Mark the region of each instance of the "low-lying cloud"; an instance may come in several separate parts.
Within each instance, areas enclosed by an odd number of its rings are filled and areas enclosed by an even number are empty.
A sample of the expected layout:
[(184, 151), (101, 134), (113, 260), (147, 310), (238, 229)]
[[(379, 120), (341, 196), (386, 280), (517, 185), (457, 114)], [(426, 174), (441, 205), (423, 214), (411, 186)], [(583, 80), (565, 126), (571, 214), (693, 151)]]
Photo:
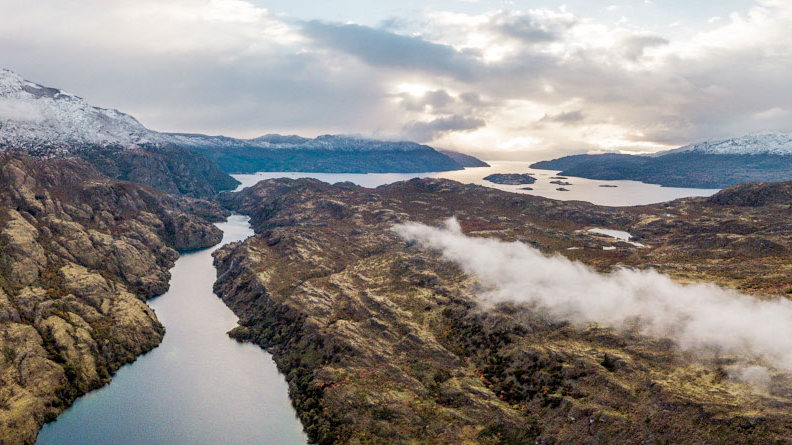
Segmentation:
[[(572, 261), (559, 255), (546, 255), (524, 243), (466, 236), (455, 219), (449, 219), (443, 229), (416, 223), (399, 224), (394, 229), (403, 239), (419, 243), (423, 247), (439, 250), (445, 258), (457, 264), (467, 273), (475, 277), (483, 288), (479, 298), (488, 303), (512, 302), (529, 305), (555, 319), (580, 324), (592, 323), (617, 329), (636, 329), (646, 336), (673, 339), (683, 350), (741, 356), (746, 362), (757, 359), (786, 372), (792, 371), (792, 302), (782, 299), (765, 301), (711, 284), (680, 284), (654, 271), (640, 271), (623, 268), (609, 274), (602, 274), (579, 262)], [(734, 378), (751, 381), (767, 378), (767, 370), (753, 365), (735, 372)]]

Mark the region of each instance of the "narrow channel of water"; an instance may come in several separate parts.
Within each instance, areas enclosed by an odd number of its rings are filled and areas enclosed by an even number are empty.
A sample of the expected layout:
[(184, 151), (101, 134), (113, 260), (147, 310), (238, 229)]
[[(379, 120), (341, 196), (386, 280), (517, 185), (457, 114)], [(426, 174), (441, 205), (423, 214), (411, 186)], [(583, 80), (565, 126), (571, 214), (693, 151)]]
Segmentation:
[[(216, 277), (211, 254), (217, 247), (183, 254), (173, 269), (170, 291), (148, 302), (168, 331), (161, 345), (135, 362), (120, 369), (110, 384), (79, 399), (54, 422), (43, 426), (36, 443), (46, 444), (306, 444), (307, 438), (288, 398), (287, 385), (268, 353), (255, 345), (237, 343), (225, 334), (235, 326), (238, 319), (211, 290)], [(223, 244), (242, 240), (254, 234), (246, 217), (232, 216), (229, 221), (218, 225), (224, 232)]]

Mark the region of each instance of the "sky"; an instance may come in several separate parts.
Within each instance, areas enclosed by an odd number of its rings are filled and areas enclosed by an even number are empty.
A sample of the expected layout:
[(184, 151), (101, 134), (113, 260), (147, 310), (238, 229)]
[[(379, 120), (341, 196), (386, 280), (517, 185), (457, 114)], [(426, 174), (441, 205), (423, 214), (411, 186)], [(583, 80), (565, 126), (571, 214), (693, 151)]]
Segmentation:
[(353, 134), (386, 139), (406, 139), (493, 159), (531, 160), (584, 152), (644, 153), (679, 147), (691, 142), (769, 131), (792, 132), (792, 0), (564, 0), (407, 0), (397, 1), (205, 0), (0, 0), (0, 64), (32, 81), (70, 91), (97, 105), (130, 113), (150, 129), (252, 137), (270, 133), (316, 135), (332, 133)]

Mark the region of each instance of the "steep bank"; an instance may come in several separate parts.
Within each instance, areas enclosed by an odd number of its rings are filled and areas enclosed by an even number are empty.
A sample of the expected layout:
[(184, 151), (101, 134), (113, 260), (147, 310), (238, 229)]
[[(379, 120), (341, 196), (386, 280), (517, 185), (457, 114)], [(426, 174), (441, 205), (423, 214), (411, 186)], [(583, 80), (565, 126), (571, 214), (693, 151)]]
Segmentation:
[[(606, 208), (578, 202), (562, 202), (425, 178), (368, 190), (343, 183), (333, 186), (311, 180), (271, 180), (224, 198), (226, 205), (251, 216), (257, 237), (219, 250), (215, 257), (220, 276), (215, 289), (242, 320), (233, 335), (268, 348), (289, 381), (294, 404), (312, 440), (320, 443), (410, 441), (435, 443), (618, 442), (720, 442), (783, 441), (788, 438), (792, 404), (789, 376), (774, 372), (763, 392), (729, 378), (725, 371), (735, 358), (721, 355), (701, 361), (678, 351), (671, 342), (589, 325), (582, 327), (554, 321), (526, 307), (514, 305), (481, 306), (475, 280), (433, 252), (399, 239), (390, 231), (394, 223), (413, 220), (431, 224), (456, 215), (466, 234), (522, 241), (546, 253), (557, 252), (606, 271), (617, 265), (657, 269), (685, 282), (704, 280), (762, 295), (788, 292), (792, 235), (786, 225), (787, 205), (740, 206), (697, 198), (632, 208)], [(649, 247), (643, 248), (586, 231), (596, 226), (627, 230)]]
[(207, 247), (220, 241), (222, 233), (208, 221), (222, 220), (224, 213), (210, 203), (171, 196), (142, 185), (110, 180), (83, 162), (75, 160), (40, 161), (18, 153), (0, 153), (0, 347), (3, 353), (0, 362), (0, 443), (33, 443), (40, 426), (55, 417), (78, 396), (109, 381), (113, 371), (161, 342), (164, 329), (143, 300), (168, 290), (169, 271), (178, 255), (177, 250)]
[(201, 198), (210, 198), (223, 191), (234, 189), (239, 183), (204, 156), (181, 146), (165, 144), (163, 145), (145, 145), (131, 149), (109, 146), (99, 146), (81, 147), (74, 151), (74, 155), (92, 164), (97, 170), (113, 179), (135, 182), (147, 185), (170, 194), (178, 194)]
[[(147, 302), (168, 331), (158, 347), (118, 371), (110, 384), (78, 400), (55, 421), (44, 426), (38, 436), (37, 445), (110, 444), (274, 444), (295, 445), (308, 443), (288, 396), (288, 386), (269, 355), (256, 345), (239, 343), (228, 337), (227, 332), (237, 325), (237, 316), (211, 291), (216, 275), (211, 254), (216, 247), (183, 253), (171, 270), (170, 290)], [(232, 215), (227, 221), (215, 224), (224, 232), (221, 244), (243, 240), (253, 234), (246, 217)]]

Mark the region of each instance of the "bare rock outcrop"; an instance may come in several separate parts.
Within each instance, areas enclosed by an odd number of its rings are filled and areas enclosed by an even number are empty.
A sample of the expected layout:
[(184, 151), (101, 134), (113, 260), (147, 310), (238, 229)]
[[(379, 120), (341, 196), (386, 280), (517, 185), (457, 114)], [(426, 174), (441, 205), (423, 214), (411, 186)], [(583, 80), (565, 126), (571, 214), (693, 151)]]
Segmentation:
[(42, 424), (53, 419), (79, 395), (107, 383), (119, 367), (159, 344), (165, 330), (144, 300), (167, 291), (171, 268), (178, 257), (177, 251), (208, 247), (220, 241), (222, 234), (211, 222), (222, 219), (226, 213), (208, 202), (172, 196), (145, 186), (110, 180), (81, 161), (67, 159), (42, 161), (16, 153), (0, 153), (0, 353), (0, 444), (33, 443)]

